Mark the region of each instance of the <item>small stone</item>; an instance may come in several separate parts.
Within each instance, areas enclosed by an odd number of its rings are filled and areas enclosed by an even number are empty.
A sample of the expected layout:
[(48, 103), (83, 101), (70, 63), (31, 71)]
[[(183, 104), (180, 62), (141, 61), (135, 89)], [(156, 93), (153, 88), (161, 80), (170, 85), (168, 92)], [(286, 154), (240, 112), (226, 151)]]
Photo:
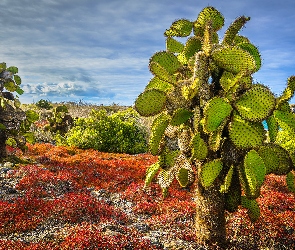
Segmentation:
[(6, 168), (11, 168), (15, 165), (13, 163), (9, 162), (5, 162), (3, 166)]
[(146, 224), (139, 223), (135, 223), (134, 226), (138, 231), (142, 233), (146, 233), (152, 229)]
[(9, 171), (13, 169), (10, 167), (4, 166), (6, 167), (1, 167), (0, 170), (0, 175), (3, 174), (7, 174), (8, 170)]

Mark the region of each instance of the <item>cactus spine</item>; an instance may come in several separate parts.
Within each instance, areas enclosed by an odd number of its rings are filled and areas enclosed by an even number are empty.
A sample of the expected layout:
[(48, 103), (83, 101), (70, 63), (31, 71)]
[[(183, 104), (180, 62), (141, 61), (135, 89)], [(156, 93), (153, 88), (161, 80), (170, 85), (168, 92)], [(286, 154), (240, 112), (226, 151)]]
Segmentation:
[[(166, 39), (166, 51), (158, 52), (150, 58), (150, 69), (154, 76), (143, 93), (136, 99), (135, 108), (142, 116), (156, 116), (152, 129), (150, 147), (152, 154), (160, 156), (159, 161), (147, 170), (146, 185), (150, 184), (153, 177), (157, 176), (164, 195), (167, 195), (167, 191), (174, 178), (184, 187), (196, 182), (196, 231), (199, 242), (222, 245), (225, 241), (225, 224), (224, 211), (234, 212), (241, 205), (248, 209), (250, 220), (258, 220), (260, 211), (256, 199), (260, 194), (260, 189), (266, 175), (271, 173), (287, 175), (288, 186), (294, 192), (294, 163), (289, 151), (278, 145), (276, 138), (280, 129), (291, 135), (295, 135), (295, 119), (287, 103), (295, 93), (295, 76), (289, 77), (286, 89), (278, 99), (266, 86), (252, 82), (252, 74), (261, 68), (261, 59), (258, 49), (245, 37), (239, 35), (239, 31), (250, 18), (242, 16), (238, 18), (229, 26), (221, 43), (216, 32), (224, 26), (224, 19), (221, 13), (213, 7), (205, 7), (196, 20), (192, 22), (185, 19), (176, 20), (165, 32)], [(265, 119), (269, 127), (269, 138), (262, 124)], [(179, 42), (175, 37), (187, 37), (186, 43)], [(172, 140), (178, 143), (173, 145)]]

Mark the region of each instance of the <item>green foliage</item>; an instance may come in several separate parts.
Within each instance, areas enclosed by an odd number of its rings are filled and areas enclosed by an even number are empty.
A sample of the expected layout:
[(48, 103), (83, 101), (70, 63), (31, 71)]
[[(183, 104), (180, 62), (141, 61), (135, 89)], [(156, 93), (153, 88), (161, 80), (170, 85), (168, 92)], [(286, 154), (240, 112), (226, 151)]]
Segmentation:
[(60, 143), (72, 146), (76, 146), (83, 149), (92, 148), (104, 152), (110, 152), (129, 153), (133, 154), (146, 152), (147, 148), (146, 138), (146, 134), (143, 128), (138, 124), (138, 114), (131, 108), (124, 111), (120, 111), (108, 116), (106, 110), (93, 111), (88, 118), (78, 118), (75, 122), (74, 126), (64, 135), (64, 140)]
[[(267, 174), (287, 175), (289, 188), (293, 190), (293, 176), (289, 172), (294, 169), (295, 153), (295, 116), (291, 112), (288, 102), (293, 96), (295, 91), (295, 76), (291, 76), (288, 80), (287, 86), (282, 95), (277, 98), (266, 86), (253, 82), (252, 74), (258, 71), (261, 66), (261, 58), (258, 48), (250, 42), (248, 38), (239, 35), (239, 31), (250, 18), (243, 16), (237, 18), (226, 31), (223, 40), (219, 41), (217, 33), (224, 25), (224, 19), (221, 13), (212, 7), (205, 7), (194, 22), (184, 19), (175, 21), (165, 33), (167, 51), (156, 52), (150, 59), (150, 70), (155, 77), (151, 81), (145, 90), (135, 101), (135, 108), (143, 116), (157, 116), (152, 126), (152, 131), (150, 141), (150, 150), (153, 155), (159, 155), (159, 164), (156, 171), (148, 174), (146, 183), (150, 183), (152, 177), (156, 175), (159, 169), (158, 180), (165, 195), (173, 179), (177, 179), (181, 186), (189, 186), (193, 178), (206, 189), (216, 185), (220, 191), (220, 195), (225, 197), (225, 208), (232, 213), (241, 205), (248, 209), (250, 218), (254, 221), (258, 219), (260, 213), (258, 204), (255, 199), (259, 197), (261, 187)], [(163, 163), (168, 152), (177, 152), (177, 156), (169, 160), (169, 164)], [(269, 127), (268, 135), (262, 124), (265, 119)], [(187, 37), (186, 42), (178, 41), (176, 37)], [(189, 176), (196, 175), (196, 179)]]

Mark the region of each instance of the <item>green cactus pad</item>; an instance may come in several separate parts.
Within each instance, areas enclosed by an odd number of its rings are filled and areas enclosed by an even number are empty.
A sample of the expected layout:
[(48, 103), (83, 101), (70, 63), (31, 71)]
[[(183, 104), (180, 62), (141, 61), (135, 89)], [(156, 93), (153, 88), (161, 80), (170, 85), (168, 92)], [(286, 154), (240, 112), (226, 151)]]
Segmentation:
[(273, 115), (271, 116), (266, 119), (268, 129), (268, 133), (270, 140), (270, 142), (275, 142), (279, 129), (278, 123), (276, 121)]
[(145, 90), (153, 89), (157, 89), (166, 93), (173, 88), (173, 85), (168, 82), (164, 81), (157, 77), (152, 78), (151, 80), (146, 87)]
[(235, 75), (233, 73), (226, 71), (224, 71), (220, 79), (220, 83), (223, 89), (223, 90), (227, 92), (228, 91), (234, 86), (236, 82), (235, 79)]
[(157, 77), (164, 81), (168, 82), (169, 83), (175, 84), (177, 81), (177, 80), (175, 75), (171, 75), (167, 70), (158, 63), (156, 62), (150, 62), (149, 67), (150, 71)]
[(237, 74), (242, 71), (249, 72), (254, 72), (257, 66), (256, 67), (255, 61), (253, 57), (251, 54), (244, 50), (238, 47), (222, 47), (218, 49), (217, 49), (212, 52), (212, 57), (215, 63), (220, 67), (234, 74)]
[(295, 177), (293, 173), (291, 172), (289, 172), (286, 177), (286, 181), (289, 191), (293, 192), (295, 195)]
[(292, 133), (295, 133), (295, 118), (294, 114), (285, 111), (275, 110), (274, 113), (273, 112), (276, 121), (282, 129), (288, 131)]
[(211, 99), (206, 105), (204, 109), (204, 114), (205, 118), (204, 129), (206, 133), (210, 133), (218, 129), (218, 128), (222, 123), (230, 114), (232, 110), (232, 106), (228, 103), (226, 99), (218, 97), (214, 97), (216, 98)]
[(241, 204), (241, 187), (238, 174), (236, 170), (234, 170), (233, 173), (231, 182), (230, 186), (228, 190), (224, 195), (225, 199), (225, 209), (230, 212), (235, 212)]
[(192, 37), (188, 39), (183, 50), (177, 57), (179, 61), (183, 64), (188, 64), (190, 58), (196, 54), (194, 53), (196, 53), (201, 50), (202, 45), (200, 40), (195, 37)]
[(162, 52), (158, 52), (153, 55), (150, 60), (150, 63), (154, 62), (159, 64), (161, 66), (170, 74), (174, 74), (181, 66), (181, 65), (177, 58), (173, 53), (164, 51), (160, 51)]
[(180, 168), (177, 173), (176, 178), (179, 183), (181, 187), (185, 187), (191, 183), (192, 183), (194, 179), (193, 174), (189, 169), (185, 168)]
[(159, 155), (159, 159), (160, 165), (163, 169), (166, 169), (170, 167), (173, 167), (178, 156), (179, 156), (180, 152), (179, 150), (171, 150), (167, 148)]
[(207, 188), (210, 187), (218, 176), (223, 167), (223, 163), (222, 163), (221, 159), (216, 159), (214, 160), (209, 162), (205, 164), (201, 167), (200, 179), (203, 186), (203, 187)]
[(244, 25), (246, 22), (250, 20), (250, 17), (240, 16), (242, 17), (238, 17), (229, 27), (226, 31), (223, 39), (222, 44), (227, 45), (232, 45), (234, 39), (240, 30)]
[(170, 116), (164, 113), (161, 113), (153, 122), (151, 129), (151, 134), (149, 142), (149, 146), (151, 154), (156, 155), (159, 153), (159, 145), (162, 138), (163, 138), (164, 132), (168, 125), (170, 121)]
[(225, 92), (225, 96), (229, 96), (236, 92), (238, 88), (249, 88), (252, 84), (252, 80), (251, 76), (246, 75), (243, 71), (235, 75), (233, 73), (226, 71), (224, 71), (221, 78), (220, 79), (220, 83), (222, 87)]
[(172, 24), (169, 29), (165, 31), (164, 35), (169, 37), (173, 36), (180, 37), (185, 37), (189, 36), (192, 31), (193, 25), (194, 24), (190, 21), (186, 19), (179, 19), (172, 23)]
[(251, 54), (255, 61), (256, 68), (255, 71), (256, 73), (261, 67), (261, 57), (258, 49), (253, 44), (249, 43), (241, 43), (237, 46), (248, 52)]
[(224, 23), (224, 18), (222, 14), (217, 10), (213, 7), (206, 7), (200, 12), (198, 17), (196, 21), (194, 23), (194, 34), (197, 36), (202, 37), (205, 29), (205, 27), (208, 22), (212, 22), (212, 27), (213, 31), (217, 31), (223, 27)]
[(248, 185), (250, 193), (253, 196), (258, 193), (264, 181), (264, 180), (266, 173), (266, 168), (265, 164), (263, 160), (260, 156), (255, 150), (250, 150), (246, 155), (244, 161), (244, 167), (245, 175)]
[(152, 180), (156, 174), (159, 170), (160, 169), (160, 165), (159, 162), (157, 162), (148, 167), (147, 172), (146, 170), (145, 186), (146, 188), (152, 181)]
[(261, 121), (267, 118), (273, 110), (275, 106), (275, 98), (273, 94), (265, 87), (261, 85), (254, 85), (251, 89), (247, 91), (236, 101), (235, 106), (237, 109), (240, 115), (245, 119), (252, 121)]
[(224, 120), (218, 128), (218, 129), (213, 132), (212, 131), (209, 135), (209, 139), (208, 143), (209, 147), (212, 151), (217, 152), (219, 149), (221, 145), (224, 140), (223, 133), (224, 128), (227, 123), (227, 120)]
[(247, 121), (243, 119), (239, 116), (238, 115), (234, 115), (233, 120), (230, 124), (229, 129), (229, 135), (232, 142), (239, 148), (251, 148), (262, 145), (263, 142), (265, 138), (265, 131), (263, 126), (262, 123), (256, 123)]
[(237, 34), (234, 38), (234, 41), (233, 41), (235, 45), (238, 45), (242, 43), (250, 43), (250, 40), (246, 37), (238, 35)]
[(222, 137), (223, 129), (224, 126), (220, 126), (223, 128), (221, 129), (219, 129), (213, 132), (209, 135), (209, 142), (208, 140), (209, 147), (212, 151), (217, 152), (219, 149), (223, 139)]
[(266, 167), (266, 174), (270, 174), (271, 173), (279, 175), (284, 175), (290, 172), (292, 165), (293, 165), (288, 153), (285, 149), (278, 145), (269, 143), (269, 144), (261, 146), (258, 150), (258, 154), (260, 155), (264, 162)]
[(167, 51), (174, 53), (179, 53), (183, 51), (184, 47), (184, 45), (180, 42), (171, 37), (168, 37), (166, 40), (166, 47)]
[(288, 101), (279, 101), (277, 98), (277, 102), (276, 109), (281, 111), (288, 112), (292, 112), (291, 110), (290, 103), (289, 105)]
[(196, 159), (201, 161), (206, 159), (208, 153), (208, 149), (206, 144), (204, 140), (200, 137), (200, 133), (196, 133), (198, 134), (195, 134), (192, 140), (192, 159)]
[(295, 76), (290, 76), (292, 77), (289, 77), (287, 82), (287, 86), (282, 95), (281, 94), (281, 98), (280, 96), (278, 100), (278, 105), (283, 102), (289, 101), (294, 95), (295, 89)]
[(142, 94), (141, 93), (138, 97), (135, 102), (135, 108), (138, 113), (143, 116), (152, 116), (158, 114), (164, 109), (166, 101), (166, 96), (165, 92), (155, 89), (145, 90)]
[(223, 193), (227, 193), (229, 190), (231, 184), (232, 178), (234, 171), (234, 166), (232, 165), (229, 170), (224, 180), (224, 182), (220, 187), (220, 192)]
[(249, 216), (251, 221), (254, 222), (258, 220), (260, 216), (260, 210), (258, 202), (256, 200), (248, 199), (247, 197), (243, 196), (241, 198), (241, 205), (248, 210), (248, 214)]
[(176, 110), (173, 115), (170, 124), (173, 126), (177, 126), (182, 124), (186, 122), (193, 114), (194, 113), (188, 110), (183, 108), (180, 108)]

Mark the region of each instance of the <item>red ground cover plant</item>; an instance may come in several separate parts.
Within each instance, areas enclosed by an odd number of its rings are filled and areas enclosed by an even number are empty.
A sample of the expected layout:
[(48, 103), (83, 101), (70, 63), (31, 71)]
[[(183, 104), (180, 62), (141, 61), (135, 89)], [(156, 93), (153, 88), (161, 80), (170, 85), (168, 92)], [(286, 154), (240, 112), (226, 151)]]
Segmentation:
[[(28, 145), (28, 152), (23, 155), (20, 151), (9, 150), (11, 154), (29, 158), (34, 164), (21, 164), (7, 174), (6, 178), (18, 178), (16, 189), (22, 195), (8, 201), (0, 200), (0, 250), (13, 249), (136, 249), (157, 249), (157, 245), (152, 245), (136, 228), (130, 227), (132, 222), (125, 211), (93, 196), (91, 191), (105, 190), (109, 194), (115, 193), (119, 194), (121, 199), (132, 203), (132, 212), (153, 230), (161, 230), (166, 232), (169, 239), (181, 239), (192, 243), (195, 238), (193, 227), (194, 219), (194, 203), (191, 192), (187, 189), (180, 188), (175, 181), (169, 189), (169, 196), (162, 200), (160, 187), (154, 181), (149, 189), (143, 189), (146, 168), (157, 160), (154, 156), (147, 154), (134, 155), (103, 153), (92, 150), (82, 150), (71, 147), (58, 147), (48, 144)], [(230, 245), (234, 249), (259, 249), (263, 246), (272, 249), (290, 249), (295, 248), (295, 195), (289, 192), (283, 177), (271, 175), (266, 178), (259, 200), (261, 211), (261, 218), (253, 225), (245, 214), (247, 210), (241, 209), (237, 213), (227, 215), (227, 227)], [(56, 220), (66, 225), (64, 235), (56, 234), (51, 240), (34, 242), (22, 242), (13, 236), (34, 230), (49, 220)], [(102, 226), (106, 224), (116, 225), (119, 232), (109, 232)]]
[(62, 249), (112, 249), (116, 250), (127, 249), (141, 249), (145, 250), (154, 249), (159, 249), (156, 247), (151, 247), (150, 242), (144, 239), (141, 239), (143, 235), (136, 233), (131, 230), (124, 228), (125, 234), (105, 235), (104, 233), (97, 225), (93, 224), (84, 223), (78, 227), (73, 229), (69, 235), (65, 239), (61, 246)]
[(50, 204), (46, 201), (33, 197), (29, 195), (24, 196), (26, 197), (16, 199), (13, 203), (6, 201), (0, 201), (0, 234), (10, 234), (33, 229), (37, 227), (47, 216), (50, 209)]
[(54, 200), (54, 205), (50, 214), (50, 215), (60, 219), (61, 220), (67, 222), (76, 223), (86, 221), (99, 222), (103, 222), (110, 221), (114, 223), (118, 223), (120, 224), (125, 223), (129, 220), (124, 213), (105, 203), (106, 202), (96, 200), (95, 198), (86, 193), (68, 193), (62, 197)]

